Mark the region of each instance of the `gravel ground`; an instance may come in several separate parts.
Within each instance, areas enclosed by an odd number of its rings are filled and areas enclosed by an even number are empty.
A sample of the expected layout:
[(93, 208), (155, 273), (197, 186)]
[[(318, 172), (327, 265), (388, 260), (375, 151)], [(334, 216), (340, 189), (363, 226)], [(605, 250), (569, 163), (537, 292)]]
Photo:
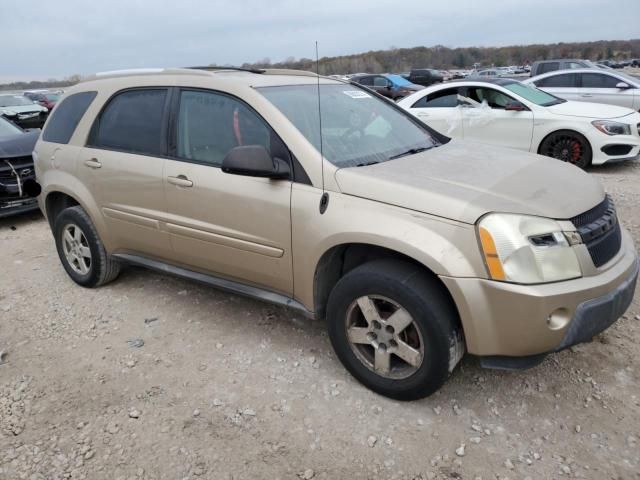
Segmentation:
[[(640, 479), (640, 472), (640, 335), (640, 294), (622, 320), (592, 342), (549, 357), (536, 369), (515, 373), (481, 370), (476, 359), (466, 357), (442, 390), (428, 399), (410, 403), (393, 402), (364, 389), (347, 374), (333, 354), (322, 323), (306, 320), (287, 310), (217, 291), (212, 288), (135, 268), (127, 269), (115, 283), (90, 291), (74, 285), (60, 265), (47, 224), (38, 213), (0, 221), (0, 479), (248, 479), (265, 478), (528, 479), (575, 478), (602, 479)], [(616, 200), (622, 222), (640, 245), (640, 163), (592, 169)]]

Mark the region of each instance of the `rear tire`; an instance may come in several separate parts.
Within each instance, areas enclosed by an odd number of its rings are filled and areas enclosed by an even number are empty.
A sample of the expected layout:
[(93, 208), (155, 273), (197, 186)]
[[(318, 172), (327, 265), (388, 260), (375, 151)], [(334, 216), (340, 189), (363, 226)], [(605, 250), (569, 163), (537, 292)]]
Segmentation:
[(550, 134), (544, 139), (539, 148), (539, 153), (543, 155), (558, 159), (575, 165), (580, 168), (584, 169), (590, 165), (592, 160), (592, 149), (587, 139), (582, 135), (576, 132), (568, 130), (560, 130)]
[(53, 230), (57, 249), (60, 260), (68, 275), (78, 284), (84, 287), (92, 288), (101, 286), (115, 279), (120, 271), (122, 265), (108, 255), (91, 219), (82, 207), (74, 206), (64, 210), (56, 217)]
[(368, 388), (382, 395), (400, 400), (413, 400), (429, 396), (440, 388), (449, 376), (450, 347), (455, 338), (458, 315), (446, 292), (436, 279), (428, 275), (421, 267), (408, 262), (393, 260), (376, 260), (357, 267), (340, 279), (330, 294), (327, 309), (327, 319), (330, 340), (337, 355), (347, 370), (360, 382)]

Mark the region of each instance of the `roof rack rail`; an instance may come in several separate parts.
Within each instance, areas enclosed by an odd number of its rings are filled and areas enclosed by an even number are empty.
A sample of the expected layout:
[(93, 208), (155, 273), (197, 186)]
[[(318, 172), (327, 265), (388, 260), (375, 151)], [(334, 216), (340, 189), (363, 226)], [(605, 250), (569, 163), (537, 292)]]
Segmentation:
[(235, 67), (210, 66), (190, 66), (185, 68), (189, 69), (211, 71), (223, 71), (228, 70), (249, 72), (250, 73), (261, 74), (266, 73), (264, 69), (247, 68)]

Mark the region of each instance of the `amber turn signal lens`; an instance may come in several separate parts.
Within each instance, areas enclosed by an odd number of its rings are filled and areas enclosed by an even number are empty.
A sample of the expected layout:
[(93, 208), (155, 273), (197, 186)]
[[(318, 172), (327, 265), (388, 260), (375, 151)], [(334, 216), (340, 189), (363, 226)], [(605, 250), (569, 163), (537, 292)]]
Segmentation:
[(480, 227), (479, 230), (480, 238), (486, 264), (488, 268), (491, 278), (497, 280), (505, 280), (505, 274), (500, 260), (498, 256), (494, 240), (489, 232), (484, 228)]

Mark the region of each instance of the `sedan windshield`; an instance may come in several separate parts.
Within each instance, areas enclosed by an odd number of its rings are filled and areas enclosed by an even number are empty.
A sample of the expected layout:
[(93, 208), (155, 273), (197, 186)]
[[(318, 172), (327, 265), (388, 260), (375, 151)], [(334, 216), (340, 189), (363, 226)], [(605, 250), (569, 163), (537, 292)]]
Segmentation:
[(566, 102), (566, 100), (561, 99), (539, 89), (534, 86), (516, 82), (504, 86), (503, 87), (530, 102), (540, 106), (551, 106)]
[(26, 97), (22, 96), (12, 95), (0, 95), (0, 107), (17, 106), (33, 105), (35, 103)]
[[(322, 151), (326, 159), (338, 167), (362, 166), (385, 161), (405, 155), (409, 155), (439, 145), (438, 141), (427, 130), (385, 101), (354, 85), (336, 84), (325, 84), (320, 87), (320, 95), (321, 123), (319, 119), (318, 90), (316, 85), (300, 85), (257, 88), (261, 93), (284, 114), (301, 133), (318, 151)], [(320, 122), (322, 126), (322, 146), (320, 139)]]

